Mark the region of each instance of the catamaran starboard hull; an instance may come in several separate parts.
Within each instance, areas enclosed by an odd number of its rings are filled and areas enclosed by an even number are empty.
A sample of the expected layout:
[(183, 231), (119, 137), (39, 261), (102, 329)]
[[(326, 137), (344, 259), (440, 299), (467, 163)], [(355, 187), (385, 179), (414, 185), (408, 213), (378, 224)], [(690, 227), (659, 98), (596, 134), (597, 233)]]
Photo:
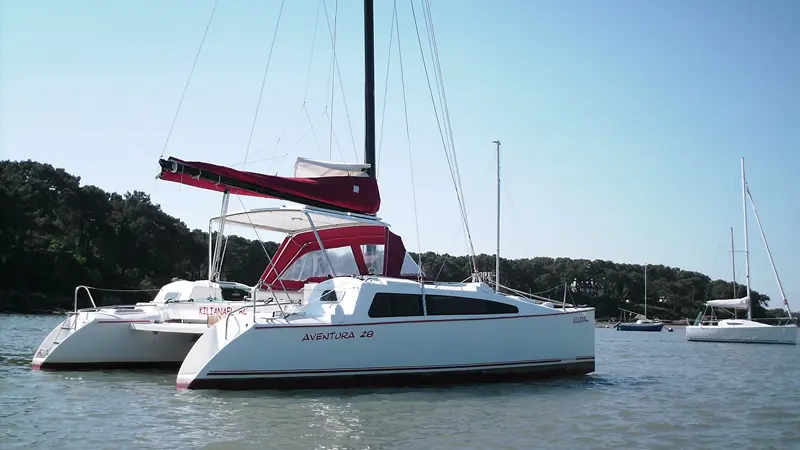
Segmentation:
[(447, 320), (427, 320), (331, 325), (258, 325), (226, 339), (224, 324), (218, 323), (199, 339), (182, 365), (177, 378), (178, 388), (201, 389), (245, 389), (361, 386), (368, 385), (410, 385), (532, 379), (560, 375), (583, 375), (595, 371), (595, 346), (594, 309), (575, 312), (527, 316)]

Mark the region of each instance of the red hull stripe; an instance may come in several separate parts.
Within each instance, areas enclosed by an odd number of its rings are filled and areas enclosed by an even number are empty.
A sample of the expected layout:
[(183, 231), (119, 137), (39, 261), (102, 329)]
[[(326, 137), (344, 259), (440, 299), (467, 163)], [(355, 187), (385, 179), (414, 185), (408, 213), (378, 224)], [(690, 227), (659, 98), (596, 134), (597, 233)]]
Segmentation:
[(547, 314), (529, 315), (519, 315), (492, 317), (453, 318), (447, 319), (432, 319), (414, 320), (392, 321), (368, 322), (337, 324), (319, 324), (297, 325), (256, 325), (255, 328), (259, 330), (264, 330), (284, 328), (303, 328), (326, 327), (344, 327), (403, 324), (415, 323), (446, 322), (455, 322), (470, 321), (491, 320), (520, 319), (544, 317), (562, 315), (583, 314), (588, 311), (578, 311), (574, 312), (554, 313)]

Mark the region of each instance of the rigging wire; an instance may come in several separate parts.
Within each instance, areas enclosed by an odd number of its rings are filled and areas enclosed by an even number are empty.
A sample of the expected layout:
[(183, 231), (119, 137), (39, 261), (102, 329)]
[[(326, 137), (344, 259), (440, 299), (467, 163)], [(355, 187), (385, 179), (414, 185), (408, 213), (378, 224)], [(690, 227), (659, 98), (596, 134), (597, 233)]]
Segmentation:
[(203, 33), (202, 38), (197, 51), (188, 76), (170, 127), (160, 156), (163, 157), (174, 129), (179, 112), (180, 111), (197, 63), (215, 13), (219, 0), (215, 0), (215, 2)]
[[(413, 0), (410, 0), (411, 6), (417, 38), (422, 59), (423, 66), (425, 73), (430, 96), (433, 106), (437, 124), (451, 175), (459, 204), (461, 217), (464, 223), (470, 252), (470, 256), (473, 266), (473, 271), (477, 272), (477, 266), (474, 248), (468, 222), (465, 203), (463, 197), (463, 189), (460, 182), (460, 176), (456, 173), (458, 169), (457, 162), (454, 167), (451, 155), (448, 151), (447, 139), (445, 133), (442, 129), (443, 125), (439, 117), (439, 112), (437, 108), (424, 51), (421, 38)], [(445, 124), (449, 123), (449, 119)]]
[[(419, 224), (415, 185), (414, 178), (412, 150), (410, 139), (410, 133), (408, 117), (406, 89), (404, 79), (404, 72), (403, 65), (399, 24), (396, 24), (398, 39), (398, 58), (400, 70), (401, 83), (403, 96), (403, 103), (408, 150), (410, 171), (412, 198), (413, 202), (415, 225), (418, 249), (418, 276), (422, 278), (422, 252), (420, 235), (419, 230)], [(393, 14), (394, 19), (397, 20), (397, 15)]]
[[(332, 142), (335, 142), (337, 150), (338, 150), (340, 155), (344, 160), (344, 156), (337, 136), (334, 130), (333, 131), (332, 121), (333, 119), (331, 115), (329, 115), (327, 110), (325, 110), (325, 114), (328, 118), (331, 125), (330, 130), (331, 135), (332, 139)], [(329, 154), (329, 158), (331, 158), (330, 153)]]
[(236, 194), (237, 198), (242, 206), (242, 210), (246, 212), (245, 216), (246, 216), (264, 252), (268, 259), (268, 262), (272, 260), (272, 255), (270, 255), (263, 241), (259, 236), (258, 231), (253, 222), (247, 209), (244, 204), (243, 200), (239, 194)]
[(393, 45), (394, 30), (395, 26), (397, 9), (397, 1), (393, 0), (393, 9), (391, 21), (389, 45), (387, 61), (387, 65), (384, 89), (382, 111), (381, 119), (380, 136), (377, 151), (376, 165), (375, 169), (376, 177), (378, 176), (378, 169), (380, 165), (381, 152), (384, 133), (385, 117), (388, 94), (388, 84), (390, 71), (391, 57)]
[[(316, 121), (312, 121), (310, 114), (308, 112), (307, 108), (304, 108), (306, 115), (307, 120), (310, 126), (310, 132), (312, 133), (317, 149), (324, 158), (324, 152), (318, 139), (315, 130), (316, 126), (319, 122), (325, 115), (326, 110), (323, 110), (323, 113), (320, 114)], [(297, 142), (298, 144), (308, 135), (308, 131), (305, 132)]]
[(319, 20), (319, 15), (321, 7), (323, 0), (319, 0), (318, 3), (316, 12), (314, 29), (308, 67), (307, 72), (307, 76), (303, 101), (303, 107), (305, 107), (307, 100), (308, 93), (310, 82), (310, 77), (317, 35)]
[(450, 121), (449, 108), (447, 101), (446, 96), (438, 51), (438, 47), (435, 37), (435, 30), (430, 5), (430, 0), (425, 0), (425, 20), (426, 27), (429, 31), (429, 40), (432, 51), (432, 58), (437, 78), (440, 91), (440, 99), (443, 106), (443, 117), (445, 121), (445, 127), (447, 131), (453, 160), (455, 164), (455, 172), (458, 182), (458, 189), (461, 193), (464, 212), (465, 228), (469, 241), (469, 245), (473, 252), (471, 234), (469, 227), (466, 200), (463, 196), (463, 189), (455, 146), (455, 141), (453, 135), (452, 126)]
[[(332, 47), (331, 70), (331, 93), (330, 113), (329, 150), (329, 159), (332, 159), (333, 133), (333, 121), (335, 102), (335, 82), (336, 42), (337, 33), (338, 13), (338, 0), (335, 1), (334, 17), (334, 21), (332, 35)], [(326, 17), (327, 15), (327, 7), (326, 9)]]
[[(340, 66), (335, 52), (336, 32), (335, 33), (336, 25), (336, 19), (334, 19), (334, 29), (331, 30), (329, 17), (328, 15), (327, 8), (325, 8), (326, 18), (326, 22), (328, 26), (329, 34), (334, 47), (334, 51), (332, 57), (332, 62), (333, 66), (332, 71), (335, 69), (335, 73), (339, 81), (340, 90), (342, 95), (342, 99), (349, 130), (354, 153), (357, 161), (358, 159), (358, 153), (355, 141), (351, 118), (342, 80)], [(333, 93), (331, 93), (331, 98), (333, 101)], [(331, 120), (331, 127), (333, 126), (332, 119)], [(338, 7), (338, 0), (337, 1), (337, 9)], [(334, 80), (332, 78), (332, 85)], [(333, 108), (331, 105), (331, 111)], [(343, 153), (342, 158), (344, 159)], [(333, 77), (333, 72), (331, 76)]]
[(244, 166), (246, 167), (246, 161), (247, 161), (251, 145), (254, 131), (262, 99), (273, 52), (278, 30), (282, 16), (285, 0), (282, 0), (280, 6), (275, 26), (265, 69), (262, 79), (260, 91), (251, 127), (249, 135), (245, 158)]

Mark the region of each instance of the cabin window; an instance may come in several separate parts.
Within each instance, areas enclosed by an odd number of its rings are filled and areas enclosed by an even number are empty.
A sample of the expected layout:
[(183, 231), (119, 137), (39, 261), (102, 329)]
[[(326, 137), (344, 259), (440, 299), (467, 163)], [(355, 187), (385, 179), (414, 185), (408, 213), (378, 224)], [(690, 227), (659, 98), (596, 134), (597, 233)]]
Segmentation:
[(368, 313), (369, 316), (373, 318), (398, 317), (423, 316), (423, 309), (422, 296), (418, 294), (377, 293), (374, 297)]
[(220, 289), (223, 300), (228, 301), (240, 301), (245, 299), (250, 295), (250, 291), (244, 289), (236, 288), (229, 288), (223, 287)]
[(500, 302), (474, 298), (439, 295), (426, 295), (427, 315), (474, 315), (497, 314), (511, 314), (520, 312), (516, 306)]
[[(384, 252), (384, 245), (361, 245), (361, 251), (369, 274), (371, 269), (371, 274), (380, 275), (384, 273), (384, 268), (383, 266), (385, 253)], [(370, 246), (374, 251), (367, 251)]]
[(164, 297), (164, 301), (165, 303), (175, 301), (180, 297), (180, 292), (167, 292)]
[[(330, 275), (330, 269), (324, 255), (323, 250), (314, 250), (303, 255), (292, 263), (284, 272), (280, 279), (285, 280), (306, 280), (310, 278), (323, 277)], [(360, 274), (351, 247), (340, 247), (340, 248), (328, 249), (327, 253), (336, 276), (347, 276)]]
[(325, 291), (324, 291), (320, 298), (321, 303), (322, 302), (337, 302), (338, 300), (335, 290), (327, 290)]

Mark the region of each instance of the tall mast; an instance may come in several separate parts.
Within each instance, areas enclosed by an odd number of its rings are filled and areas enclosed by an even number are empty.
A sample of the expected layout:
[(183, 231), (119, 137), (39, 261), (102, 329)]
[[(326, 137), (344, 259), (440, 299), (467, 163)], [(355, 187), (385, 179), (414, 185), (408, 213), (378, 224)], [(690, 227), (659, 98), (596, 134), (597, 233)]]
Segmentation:
[(501, 194), (500, 187), (501, 189), (500, 172), (500, 147), (501, 143), (498, 139), (492, 142), (496, 144), (497, 172), (497, 221), (496, 253), (496, 263), (495, 286), (495, 290), (499, 293), (500, 279), (500, 253), (501, 231), (500, 199)]
[(374, 92), (375, 88), (374, 65), (374, 27), (373, 0), (364, 0), (364, 38), (365, 60), (365, 163), (371, 166), (367, 169), (367, 174), (373, 178), (376, 176), (375, 153), (375, 103)]
[(647, 268), (647, 264), (645, 264), (644, 267), (644, 287), (645, 285), (644, 294), (644, 313), (645, 319), (647, 316)]
[[(733, 280), (733, 292), (732, 299), (738, 298), (738, 290), (736, 280), (735, 252), (734, 239), (734, 232), (733, 227), (730, 227), (731, 243), (732, 270)], [(734, 309), (734, 317), (736, 317), (737, 310)]]
[(747, 213), (747, 192), (744, 163), (744, 159), (742, 156), (741, 161), (742, 187), (743, 199), (743, 206), (744, 228), (746, 272), (745, 274), (746, 278), (747, 296), (747, 319), (752, 321), (752, 299), (750, 298), (751, 292), (750, 267), (749, 258), (749, 247)]
[(735, 258), (734, 236), (734, 232), (733, 227), (730, 227), (731, 243), (732, 268), (733, 282), (733, 296), (730, 298), (737, 298), (738, 292), (736, 281)]

